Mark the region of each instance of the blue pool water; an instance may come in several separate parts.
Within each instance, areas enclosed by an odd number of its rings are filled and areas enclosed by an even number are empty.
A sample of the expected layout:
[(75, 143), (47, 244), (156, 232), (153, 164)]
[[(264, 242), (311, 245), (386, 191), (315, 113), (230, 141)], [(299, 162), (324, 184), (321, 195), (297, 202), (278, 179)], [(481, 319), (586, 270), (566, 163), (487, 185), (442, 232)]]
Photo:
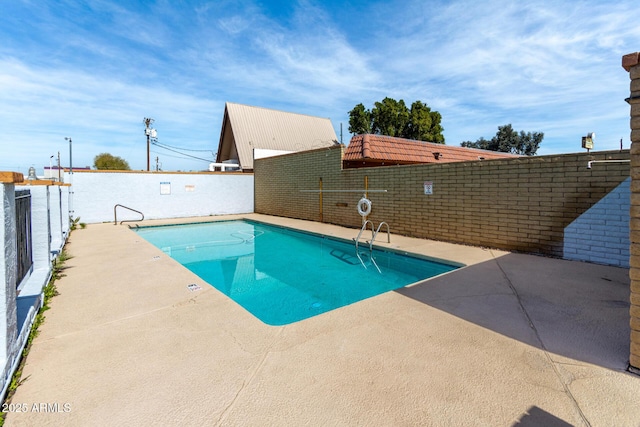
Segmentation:
[(153, 244), (243, 307), (263, 322), (270, 325), (284, 325), (298, 321), (456, 269), (457, 266), (375, 249), (371, 252), (367, 245), (361, 245), (357, 252), (354, 243), (248, 221), (223, 221), (209, 223), (174, 226), (144, 227), (136, 229), (139, 235)]

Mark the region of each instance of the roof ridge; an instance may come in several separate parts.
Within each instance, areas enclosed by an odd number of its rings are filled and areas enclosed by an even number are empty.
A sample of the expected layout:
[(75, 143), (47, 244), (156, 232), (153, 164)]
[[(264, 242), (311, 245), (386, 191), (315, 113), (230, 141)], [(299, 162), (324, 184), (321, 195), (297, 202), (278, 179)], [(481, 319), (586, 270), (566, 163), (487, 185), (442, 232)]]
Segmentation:
[(361, 149), (363, 158), (370, 158), (371, 156), (369, 134), (365, 134), (362, 139), (362, 145)]
[(315, 116), (310, 114), (299, 113), (276, 109), (259, 106), (251, 105), (247, 104), (237, 103), (226, 101), (225, 104), (225, 110), (228, 105), (235, 105), (239, 106), (252, 108), (264, 110), (281, 113), (293, 115), (302, 116), (318, 119), (328, 120), (331, 121), (330, 117)]
[[(466, 147), (454, 145), (447, 145), (443, 143), (437, 143), (429, 141), (424, 141), (412, 139), (393, 136), (376, 134), (362, 134), (363, 137), (370, 135), (374, 137), (373, 139), (379, 139), (396, 142), (408, 144), (415, 143), (426, 145), (433, 146), (433, 148), (442, 147), (446, 149), (461, 150), (466, 152), (471, 151), (479, 152), (484, 153), (496, 153), (507, 156), (509, 155), (519, 157), (519, 155), (511, 153), (492, 150), (469, 147)], [(371, 139), (367, 139), (368, 142), (371, 143)]]

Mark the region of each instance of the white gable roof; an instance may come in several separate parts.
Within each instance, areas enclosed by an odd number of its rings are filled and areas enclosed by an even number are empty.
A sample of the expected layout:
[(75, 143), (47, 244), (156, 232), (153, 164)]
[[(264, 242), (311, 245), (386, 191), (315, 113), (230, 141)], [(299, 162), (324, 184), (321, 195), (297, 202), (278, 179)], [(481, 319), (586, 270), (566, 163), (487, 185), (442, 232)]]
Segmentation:
[[(253, 149), (259, 149), (278, 150), (284, 152), (294, 152), (326, 147), (338, 144), (336, 134), (330, 119), (232, 103), (227, 102), (225, 106), (225, 110), (218, 151), (218, 162), (229, 160), (230, 153), (236, 153), (242, 170), (253, 169)], [(235, 150), (230, 147), (224, 147), (228, 144), (235, 144)]]

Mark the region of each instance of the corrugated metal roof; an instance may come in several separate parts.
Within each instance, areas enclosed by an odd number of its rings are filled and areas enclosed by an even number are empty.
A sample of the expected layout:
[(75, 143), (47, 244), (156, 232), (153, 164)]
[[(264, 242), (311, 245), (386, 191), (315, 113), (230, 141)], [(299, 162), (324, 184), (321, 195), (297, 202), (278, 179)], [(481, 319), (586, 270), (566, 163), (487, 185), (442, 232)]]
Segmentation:
[[(338, 144), (336, 134), (330, 119), (251, 106), (226, 102), (225, 111), (218, 152), (220, 158), (223, 143), (235, 143), (240, 164), (242, 169), (253, 169), (253, 148), (289, 151), (301, 151), (331, 146)], [(229, 125), (233, 136), (232, 141), (223, 135)]]
[(512, 154), (492, 151), (452, 146), (441, 144), (406, 139), (381, 135), (366, 134), (353, 136), (344, 153), (343, 160), (346, 167), (351, 167), (381, 165), (428, 163), (438, 163), (468, 161), (483, 159), (513, 158), (518, 156)]

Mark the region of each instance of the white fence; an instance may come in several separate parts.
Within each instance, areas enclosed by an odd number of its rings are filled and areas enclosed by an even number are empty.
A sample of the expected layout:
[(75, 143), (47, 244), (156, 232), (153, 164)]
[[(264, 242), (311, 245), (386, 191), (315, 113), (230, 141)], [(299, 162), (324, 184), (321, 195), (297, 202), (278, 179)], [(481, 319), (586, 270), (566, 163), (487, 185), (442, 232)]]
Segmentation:
[[(84, 223), (110, 222), (114, 220), (114, 206), (120, 204), (144, 213), (145, 219), (152, 219), (252, 213), (254, 208), (254, 174), (232, 173), (187, 173), (83, 171), (73, 173), (73, 177), (65, 173), (65, 182), (72, 184), (70, 214)], [(117, 213), (118, 221), (139, 219), (140, 215), (119, 207)]]

